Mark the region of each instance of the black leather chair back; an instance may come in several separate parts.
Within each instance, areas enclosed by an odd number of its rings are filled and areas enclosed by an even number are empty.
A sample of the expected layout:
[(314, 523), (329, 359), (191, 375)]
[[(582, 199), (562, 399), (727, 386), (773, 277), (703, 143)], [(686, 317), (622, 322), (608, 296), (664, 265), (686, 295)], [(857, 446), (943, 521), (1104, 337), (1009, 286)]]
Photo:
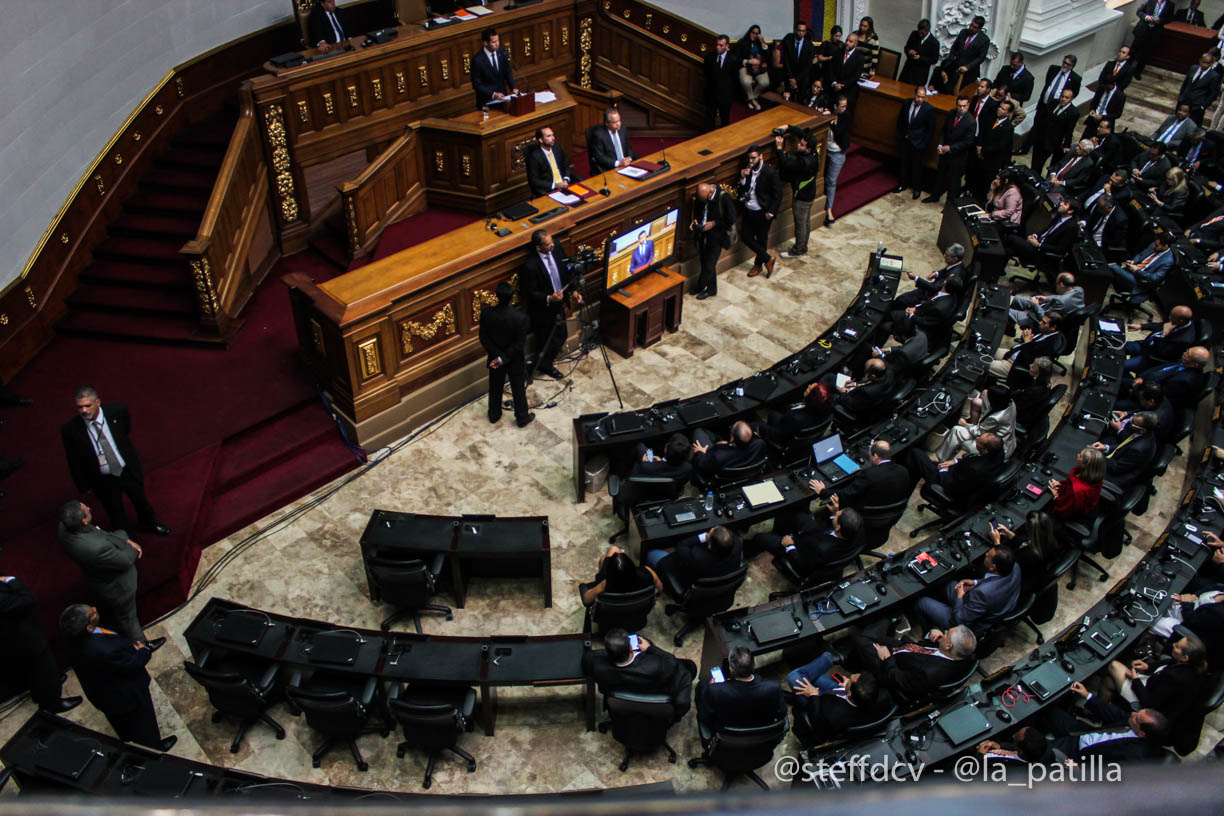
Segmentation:
[(367, 569), (382, 602), (404, 609), (418, 608), (427, 605), (435, 590), (434, 577), (423, 560), (396, 561), (378, 558), (370, 558), (367, 562)]
[(277, 666), (273, 667), (270, 680), (262, 689), (241, 673), (230, 671), (214, 671), (203, 668), (190, 661), (184, 661), (184, 667), (189, 675), (204, 687), (211, 703), (218, 711), (244, 718), (257, 717), (267, 709), (271, 702), (271, 691), (274, 687)]
[(605, 695), (605, 707), (610, 716), (612, 737), (634, 753), (649, 753), (666, 742), (667, 733), (674, 719), (675, 709), (667, 695), (616, 691)]
[(308, 691), (291, 686), (285, 690), (289, 700), (302, 710), (311, 729), (329, 738), (334, 737), (344, 738), (360, 734), (371, 716), (370, 710), (347, 691)]
[(726, 575), (699, 579), (686, 592), (682, 604), (687, 615), (691, 618), (701, 618), (727, 610), (734, 602), (735, 594), (746, 578), (748, 567), (745, 565)]
[(891, 530), (904, 514), (908, 506), (909, 500), (908, 496), (903, 499), (888, 505), (868, 505), (860, 508), (859, 512), (863, 522), (864, 549), (875, 549), (884, 545), (887, 541)]
[(730, 774), (750, 772), (766, 764), (772, 759), (775, 748), (786, 736), (789, 724), (787, 718), (783, 718), (775, 722), (755, 727), (725, 727), (716, 732), (712, 738), (706, 755), (713, 765)]
[[(851, 726), (846, 731), (846, 737), (851, 738), (867, 736), (873, 734), (882, 729), (893, 719), (897, 712), (896, 703), (890, 702), (886, 705), (881, 707), (878, 715), (870, 721)], [(882, 689), (881, 693), (885, 693)]]
[(810, 461), (812, 456), (812, 444), (828, 436), (834, 415), (830, 413), (829, 417), (819, 425), (803, 430), (790, 441), (778, 456), (779, 463), (784, 467), (798, 467)]
[(457, 744), (460, 734), (466, 729), (463, 718), (455, 705), (443, 703), (430, 704), (407, 701), (400, 699), (389, 699), (387, 703), (389, 712), (396, 722), (402, 726), (405, 741), (416, 747), (431, 750), (437, 750), (451, 747)]
[(1064, 553), (1047, 572), (1045, 580), (1040, 588), (1036, 590), (1033, 605), (1029, 612), (1029, 619), (1038, 624), (1049, 622), (1054, 616), (1058, 607), (1060, 579), (1075, 566), (1082, 553), (1079, 549), (1071, 548)]
[(767, 456), (763, 456), (758, 461), (739, 466), (724, 468), (705, 481), (707, 487), (725, 487), (754, 478), (764, 471), (768, 461)]
[(630, 632), (640, 631), (645, 628), (648, 616), (656, 601), (658, 590), (652, 583), (639, 590), (628, 593), (617, 593), (603, 592), (597, 596), (587, 613), (588, 625), (584, 631), (602, 632), (616, 628), (622, 628)]

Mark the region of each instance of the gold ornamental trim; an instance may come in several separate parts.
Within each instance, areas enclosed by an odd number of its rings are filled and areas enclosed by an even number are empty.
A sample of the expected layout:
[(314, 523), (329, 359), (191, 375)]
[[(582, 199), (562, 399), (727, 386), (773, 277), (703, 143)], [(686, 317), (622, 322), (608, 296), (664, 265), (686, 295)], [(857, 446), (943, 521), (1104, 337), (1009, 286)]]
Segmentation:
[(377, 101), (382, 101), (383, 97), (382, 88), (382, 83), (380, 78), (373, 78), (371, 81), (371, 85), (374, 98)]
[(461, 169), (463, 177), (471, 177), (471, 157), (466, 154), (461, 156)]
[(456, 324), (454, 311), (451, 304), (447, 303), (439, 311), (434, 314), (428, 323), (419, 323), (415, 321), (404, 321), (400, 323), (400, 337), (403, 355), (408, 355), (415, 351), (411, 338), (415, 335), (425, 341), (432, 341), (441, 330), (443, 337), (454, 335), (456, 331)]
[(357, 349), (362, 381), (368, 380), (382, 373), (382, 367), (379, 343), (379, 338), (374, 336), (357, 345)]
[(291, 160), (288, 148), (283, 109), (279, 104), (271, 104), (264, 108), (263, 115), (265, 130), (271, 150), (272, 167), (275, 172), (275, 187), (283, 220), (288, 223), (298, 220), (299, 211), (296, 196), (294, 180), (291, 171)]
[(417, 67), (419, 84), (421, 88), (429, 88), (429, 83), (428, 68), (424, 64)]
[(358, 108), (358, 95), (356, 85), (349, 85), (346, 89), (349, 104), (351, 108)]
[[(495, 292), (484, 289), (473, 290), (472, 299), (472, 322), (477, 326), (480, 322), (481, 312), (485, 306), (496, 306), (497, 300)], [(515, 306), (519, 306), (518, 283), (518, 272), (507, 279), (515, 291), (511, 304)]]
[(325, 352), (325, 345), (323, 331), (321, 326), (317, 319), (311, 317), (310, 322), (310, 326), (312, 341), (317, 352), (322, 356)]
[(551, 51), (551, 36), (550, 31), (546, 30), (542, 33), (542, 50), (546, 52)]
[(405, 77), (402, 71), (398, 71), (395, 73), (397, 92), (403, 95), (406, 91), (406, 82)]
[(591, 89), (591, 74), (592, 60), (591, 56), (593, 19), (588, 16), (579, 21), (579, 43), (580, 59), (579, 63), (580, 73), (580, 87), (587, 89)]
[(197, 298), (202, 314), (206, 317), (214, 317), (218, 310), (218, 301), (208, 259), (203, 257), (189, 261)]
[(323, 98), (325, 111), (329, 116), (334, 115), (335, 111), (334, 101), (331, 92), (323, 92)]
[(443, 58), (440, 62), (440, 67), (441, 79), (444, 81), (449, 81), (450, 77), (450, 72), (449, 59)]
[(359, 234), (354, 201), (353, 197), (349, 196), (346, 200), (346, 207), (345, 207), (348, 236), (351, 255), (355, 255), (359, 246)]
[(524, 36), (522, 40), (522, 49), (524, 57), (530, 57), (532, 53), (532, 41), (530, 36)]
[(445, 166), (445, 160), (444, 153), (440, 150), (436, 150), (434, 156), (435, 170), (439, 173), (444, 172)]
[(463, 71), (465, 76), (470, 76), (471, 68), (471, 53), (462, 53), (462, 61)]
[(299, 100), (296, 104), (300, 122), (305, 127), (309, 129), (310, 125), (309, 106), (307, 100)]

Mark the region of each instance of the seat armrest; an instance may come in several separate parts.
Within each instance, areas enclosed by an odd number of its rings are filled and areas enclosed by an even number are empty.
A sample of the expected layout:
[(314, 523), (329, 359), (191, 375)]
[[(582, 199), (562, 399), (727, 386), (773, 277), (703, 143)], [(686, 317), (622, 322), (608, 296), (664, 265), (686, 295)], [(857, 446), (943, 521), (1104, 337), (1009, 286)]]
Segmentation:
[(377, 690), (379, 681), (376, 677), (369, 677), (359, 696), (358, 701), (362, 705), (368, 707), (373, 700)]
[(608, 478), (607, 485), (609, 497), (615, 497), (619, 494), (621, 485), (620, 478), (617, 474), (611, 474)]
[(272, 662), (267, 666), (262, 674), (257, 681), (257, 687), (262, 692), (271, 688), (274, 684), (280, 672), (281, 664), (276, 662)]
[(681, 597), (685, 594), (685, 590), (680, 584), (675, 576), (670, 572), (664, 572), (661, 577), (667, 589), (676, 597)]
[(444, 566), (447, 553), (437, 553), (428, 564), (428, 570), (436, 581), (439, 578), (442, 572)]
[(203, 669), (212, 669), (208, 664), (209, 660), (212, 656), (212, 648), (204, 648), (201, 652), (195, 662), (197, 667)]
[(403, 685), (398, 682), (392, 682), (389, 686), (386, 697), (388, 701), (400, 699), (403, 689)]
[(290, 688), (301, 688), (302, 685), (304, 670), (299, 667), (291, 670), (286, 682), (286, 686)]

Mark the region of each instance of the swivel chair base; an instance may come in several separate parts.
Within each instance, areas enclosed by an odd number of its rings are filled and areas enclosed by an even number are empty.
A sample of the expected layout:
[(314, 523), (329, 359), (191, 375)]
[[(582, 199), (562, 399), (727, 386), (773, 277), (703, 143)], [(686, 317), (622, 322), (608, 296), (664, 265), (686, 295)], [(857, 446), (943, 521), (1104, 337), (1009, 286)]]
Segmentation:
[[(738, 776), (742, 775), (754, 782), (763, 790), (768, 791), (769, 787), (754, 770), (738, 773), (729, 773), (725, 774), (721, 791), (724, 792), (728, 790), (732, 781)], [(696, 757), (688, 760), (688, 765), (691, 768), (704, 767), (714, 767), (714, 765), (707, 757)]]
[(1081, 555), (1077, 562), (1077, 565), (1071, 569), (1071, 578), (1065, 588), (1071, 590), (1076, 588), (1078, 576), (1078, 564), (1086, 564), (1098, 571), (1099, 575), (1098, 579), (1100, 583), (1107, 581), (1109, 577), (1108, 571), (1091, 558), (1087, 553)]
[(445, 615), (447, 621), (453, 620), (453, 612), (448, 606), (430, 604), (415, 610), (406, 609), (397, 611), (383, 620), (380, 624), (381, 631), (387, 632), (393, 624), (402, 618), (411, 615), (417, 634), (423, 634), (419, 614), (423, 612), (432, 612)]
[[(230, 747), (230, 753), (237, 753), (247, 732), (256, 722), (261, 721), (273, 729), (277, 740), (285, 740), (286, 733), (284, 728), (277, 722), (265, 713), (253, 718), (244, 719), (239, 726)], [(223, 711), (213, 711), (211, 719), (212, 723), (219, 723), (225, 715)]]
[[(695, 631), (703, 625), (703, 621), (686, 620), (686, 622), (673, 638), (673, 644), (677, 647), (683, 646), (683, 639), (689, 634)], [(668, 604), (665, 608), (665, 614), (670, 616), (683, 611), (683, 607), (677, 604)]]
[[(449, 751), (467, 761), (467, 773), (474, 773), (478, 764), (473, 756), (457, 746), (449, 746), (443, 749), (431, 751), (428, 758), (425, 775), (422, 785), (423, 789), (429, 789), (432, 784), (432, 776), (435, 765), (443, 750)], [(407, 742), (401, 742), (397, 747), (397, 757), (403, 759), (408, 749), (415, 747)]]

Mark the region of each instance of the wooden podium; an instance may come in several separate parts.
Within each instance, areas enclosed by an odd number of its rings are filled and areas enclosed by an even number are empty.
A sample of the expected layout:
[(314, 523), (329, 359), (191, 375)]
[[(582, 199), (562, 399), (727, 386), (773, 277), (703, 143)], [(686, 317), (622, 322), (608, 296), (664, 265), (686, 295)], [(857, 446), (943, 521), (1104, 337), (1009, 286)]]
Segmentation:
[(665, 329), (669, 332), (677, 331), (681, 322), (685, 277), (673, 267), (662, 267), (628, 284), (605, 298), (601, 307), (604, 343), (621, 356), (627, 358), (632, 356), (636, 348), (645, 348), (659, 341)]

